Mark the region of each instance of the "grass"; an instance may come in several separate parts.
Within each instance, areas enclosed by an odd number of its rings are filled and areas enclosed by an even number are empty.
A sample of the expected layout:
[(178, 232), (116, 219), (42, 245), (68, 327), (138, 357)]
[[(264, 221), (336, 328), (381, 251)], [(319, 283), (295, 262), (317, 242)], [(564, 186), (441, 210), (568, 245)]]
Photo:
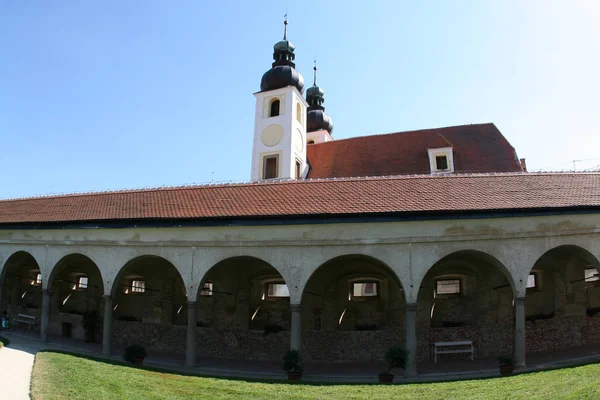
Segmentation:
[(51, 352), (41, 352), (37, 354), (32, 376), (32, 400), (65, 399), (263, 399), (267, 400), (290, 399), (482, 399), (600, 399), (600, 364), (518, 375), (501, 378), (422, 384), (390, 385), (327, 385), (262, 382), (186, 376), (129, 367), (68, 354)]

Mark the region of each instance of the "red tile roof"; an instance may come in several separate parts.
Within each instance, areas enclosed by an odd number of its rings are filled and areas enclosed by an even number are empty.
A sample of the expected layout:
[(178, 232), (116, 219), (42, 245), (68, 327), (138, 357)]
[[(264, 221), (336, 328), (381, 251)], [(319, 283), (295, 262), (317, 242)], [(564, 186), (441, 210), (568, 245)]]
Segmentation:
[(520, 210), (577, 207), (600, 207), (600, 173), (503, 173), (499, 174), (473, 174), (437, 176), (426, 175), (294, 181), (151, 189), (9, 200), (0, 200), (0, 224), (14, 224), (85, 221), (238, 218), (252, 218), (272, 216), (301, 216), (394, 213)]
[(430, 174), (428, 153), (428, 149), (436, 148), (453, 147), (453, 155), (455, 172), (462, 173), (507, 172), (521, 172), (522, 168), (514, 149), (492, 122), (487, 124), (469, 125), (359, 137), (311, 145), (307, 146), (307, 158), (311, 168), (308, 178), (352, 177), (367, 176), (379, 176), (409, 174)]

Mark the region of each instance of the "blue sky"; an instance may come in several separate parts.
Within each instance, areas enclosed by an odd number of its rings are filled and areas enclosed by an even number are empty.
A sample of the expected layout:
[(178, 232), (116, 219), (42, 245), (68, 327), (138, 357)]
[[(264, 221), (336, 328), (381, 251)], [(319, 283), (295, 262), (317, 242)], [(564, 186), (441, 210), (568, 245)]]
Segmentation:
[(336, 138), (493, 121), (527, 162), (529, 169), (573, 169), (572, 160), (590, 160), (575, 163), (578, 170), (600, 166), (600, 2), (596, 0), (560, 1), (539, 0), (517, 1), (303, 1), (104, 1), (88, 2), (23, 0), (3, 3), (0, 15), (0, 136), (1, 150), (0, 198), (218, 181), (245, 181), (249, 179), (253, 130), (254, 92), (258, 91), (262, 74), (270, 67), (273, 43), (281, 39), (283, 13), (289, 12), (289, 38), (296, 46), (296, 63), (308, 86), (312, 83), (312, 61), (317, 55), (320, 85), (326, 90), (326, 110), (334, 119)]

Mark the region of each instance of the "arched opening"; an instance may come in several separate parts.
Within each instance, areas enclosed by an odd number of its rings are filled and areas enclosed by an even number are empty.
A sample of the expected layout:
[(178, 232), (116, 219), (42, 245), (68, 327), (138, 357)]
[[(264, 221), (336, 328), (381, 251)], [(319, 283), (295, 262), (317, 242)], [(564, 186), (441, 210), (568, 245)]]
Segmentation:
[(567, 245), (554, 248), (548, 251), (537, 260), (530, 272), (526, 292), (525, 314), (526, 320), (526, 352), (549, 351), (600, 343), (600, 277), (598, 273), (600, 265), (597, 259), (589, 252), (578, 246)]
[(21, 328), (35, 330), (39, 330), (42, 304), (42, 279), (39, 266), (33, 256), (27, 252), (23, 251), (19, 251), (10, 256), (3, 267), (0, 282), (2, 288), (0, 302), (0, 312), (3, 317), (6, 312), (6, 317), (12, 322), (19, 314), (23, 314), (35, 317), (35, 321), (31, 326), (23, 323), (11, 323), (12, 326), (17, 329)]
[[(420, 361), (433, 360), (433, 343), (440, 342), (472, 341), (474, 348), (474, 357), (496, 357), (512, 353), (514, 345), (514, 283), (507, 269), (494, 257), (482, 252), (467, 250), (453, 253), (443, 258), (431, 267), (420, 284), (417, 307), (417, 327), (418, 357)], [(451, 358), (470, 359), (472, 354), (466, 353), (440, 355), (440, 360)]]
[(102, 276), (96, 264), (87, 256), (80, 254), (71, 254), (62, 258), (54, 267), (50, 275), (47, 285), (50, 291), (50, 301), (48, 334), (90, 342), (100, 342), (100, 333), (102, 329), (103, 297), (104, 292)]
[(270, 110), (269, 117), (273, 117), (281, 115), (280, 114), (280, 101), (279, 99), (275, 99), (271, 101), (270, 106)]
[(297, 103), (296, 106), (296, 117), (298, 122), (302, 124), (302, 116), (303, 118), (302, 111), (302, 107), (300, 103)]
[(307, 143), (308, 145), (315, 144), (315, 141), (313, 140), (309, 140)]
[[(226, 259), (213, 266), (204, 277), (197, 301), (197, 351), (199, 356), (262, 360), (280, 360), (285, 351), (289, 348), (291, 316), (289, 293), (285, 280), (275, 268), (265, 261), (252, 257), (243, 256)], [(206, 346), (207, 342), (214, 345)]]
[(168, 261), (161, 257), (148, 255), (138, 257), (130, 261), (122, 268), (114, 282), (112, 289), (113, 301), (113, 315), (112, 334), (113, 340), (118, 346), (125, 347), (131, 344), (141, 344), (151, 353), (184, 353), (187, 315), (187, 297), (184, 283), (178, 270)]
[(319, 267), (310, 278), (305, 286), (302, 298), (302, 334), (303, 356), (306, 360), (319, 361), (346, 361), (363, 362), (380, 361), (384, 359), (385, 351), (392, 345), (405, 343), (405, 298), (402, 286), (395, 273), (381, 261), (364, 255), (346, 255), (330, 260)]

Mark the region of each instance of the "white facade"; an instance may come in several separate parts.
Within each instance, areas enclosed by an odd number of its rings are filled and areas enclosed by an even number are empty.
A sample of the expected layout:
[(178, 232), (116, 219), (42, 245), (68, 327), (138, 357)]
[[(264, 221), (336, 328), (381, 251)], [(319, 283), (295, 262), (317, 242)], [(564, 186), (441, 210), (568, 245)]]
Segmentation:
[[(255, 120), (251, 175), (251, 181), (257, 181), (267, 179), (294, 179), (301, 178), (307, 166), (306, 159), (306, 122), (307, 104), (301, 93), (293, 85), (284, 88), (263, 92), (255, 93), (256, 101)], [(268, 157), (275, 157), (277, 161), (277, 173), (275, 177), (265, 177), (266, 161)], [(279, 101), (279, 115), (271, 116), (271, 108), (274, 101)], [(301, 171), (297, 177), (297, 170)]]

